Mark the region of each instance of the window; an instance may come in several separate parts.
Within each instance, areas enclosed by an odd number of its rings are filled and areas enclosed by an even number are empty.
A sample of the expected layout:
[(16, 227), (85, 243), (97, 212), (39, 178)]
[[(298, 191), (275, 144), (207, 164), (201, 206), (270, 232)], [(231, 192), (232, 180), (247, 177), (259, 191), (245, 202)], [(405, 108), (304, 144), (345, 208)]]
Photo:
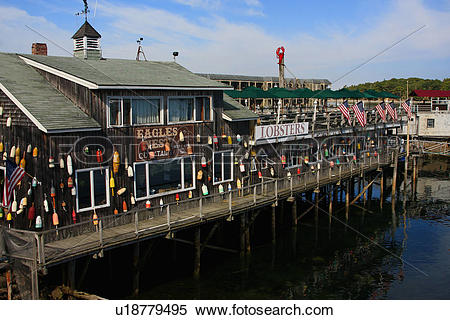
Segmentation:
[(292, 167), (296, 167), (302, 164), (302, 151), (299, 145), (285, 145), (283, 153), (285, 155), (286, 159), (286, 165), (288, 168)]
[(212, 120), (211, 97), (174, 97), (168, 99), (168, 122), (171, 123), (177, 122), (202, 121), (208, 121)]
[(85, 169), (77, 170), (75, 174), (77, 193), (76, 204), (77, 202), (77, 212), (89, 211), (89, 210), (106, 207), (110, 206), (109, 187), (109, 168), (95, 168), (93, 169)]
[(435, 119), (427, 119), (427, 128), (434, 128), (435, 126)]
[(131, 97), (127, 98), (122, 97), (120, 98), (109, 98), (108, 111), (109, 115), (108, 120), (109, 127), (115, 126), (138, 125), (157, 124), (161, 124), (161, 114), (162, 110), (161, 105), (161, 98), (150, 97), (146, 98), (135, 98)]
[(134, 165), (135, 173), (135, 191), (136, 199), (139, 200), (176, 192), (190, 190), (195, 188), (194, 179), (194, 160), (190, 157), (186, 157), (184, 158), (178, 158), (161, 160), (135, 163)]
[(0, 167), (0, 203), (4, 202), (3, 201), (4, 185), (6, 172), (5, 167)]
[(214, 184), (231, 181), (233, 180), (233, 155), (232, 151), (223, 151), (221, 152), (214, 152), (213, 157), (213, 174)]

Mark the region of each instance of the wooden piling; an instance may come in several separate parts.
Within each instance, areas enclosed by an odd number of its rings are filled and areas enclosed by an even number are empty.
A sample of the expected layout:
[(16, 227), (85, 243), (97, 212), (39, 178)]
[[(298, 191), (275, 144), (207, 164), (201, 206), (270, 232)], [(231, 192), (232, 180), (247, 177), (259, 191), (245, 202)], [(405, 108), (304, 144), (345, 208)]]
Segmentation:
[(67, 286), (71, 289), (76, 289), (76, 282), (75, 278), (76, 272), (76, 260), (72, 260), (67, 263)]
[(332, 219), (333, 203), (333, 195), (332, 186), (330, 186), (329, 190), (329, 194), (328, 198), (329, 200), (329, 208), (328, 212), (329, 216), (329, 225), (331, 225)]
[(275, 204), (272, 204), (271, 228), (272, 240), (272, 244), (275, 244), (276, 242), (276, 208)]
[(381, 169), (380, 186), (380, 207), (382, 210), (383, 206), (383, 202), (384, 190), (384, 171), (382, 170)]
[(415, 197), (416, 190), (416, 186), (417, 168), (417, 157), (413, 156), (413, 168), (412, 181), (413, 197)]
[(314, 196), (315, 198), (315, 214), (314, 218), (315, 222), (315, 243), (317, 246), (318, 236), (319, 218), (318, 214), (319, 210), (319, 189), (317, 189), (317, 191)]
[(250, 233), (249, 216), (249, 212), (245, 213), (245, 231), (246, 255), (249, 255), (251, 251), (250, 237)]
[(138, 242), (134, 244), (133, 250), (132, 271), (133, 269), (132, 277), (133, 275), (132, 284), (132, 295), (136, 297), (139, 293), (140, 275), (140, 267), (139, 269), (140, 263), (139, 265), (140, 257), (140, 243)]
[(294, 200), (292, 203), (291, 213), (292, 221), (292, 229), (293, 231), (297, 231), (297, 200)]
[(394, 151), (394, 164), (392, 182), (392, 192), (391, 199), (392, 206), (393, 212), (395, 207), (396, 188), (397, 175), (398, 163), (398, 156), (397, 151)]
[(199, 279), (200, 275), (201, 259), (201, 248), (200, 237), (201, 235), (200, 231), (200, 227), (196, 227), (194, 233), (194, 268), (193, 275), (195, 279)]
[(350, 196), (350, 184), (352, 180), (353, 179), (348, 179), (346, 183), (345, 201), (345, 215), (347, 223), (349, 219), (349, 214)]

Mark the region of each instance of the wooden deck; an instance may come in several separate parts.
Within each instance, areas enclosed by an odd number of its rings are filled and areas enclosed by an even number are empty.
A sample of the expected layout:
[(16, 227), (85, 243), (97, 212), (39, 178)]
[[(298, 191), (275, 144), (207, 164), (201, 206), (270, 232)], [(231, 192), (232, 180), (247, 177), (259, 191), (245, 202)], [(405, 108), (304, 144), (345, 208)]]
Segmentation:
[[(360, 175), (364, 172), (369, 172), (390, 164), (390, 159), (382, 159), (378, 158), (365, 165), (358, 165), (347, 163), (337, 168), (321, 170), (319, 174), (305, 173), (300, 176), (294, 175), (290, 178), (277, 179), (263, 178), (260, 183), (222, 194), (216, 194), (175, 204), (169, 204), (149, 210), (142, 209), (115, 216), (99, 218), (97, 226), (91, 221), (61, 228), (57, 231), (53, 230), (41, 232), (35, 232), (37, 257), (36, 258), (38, 267), (50, 266), (86, 255), (102, 254), (103, 250), (151, 238), (164, 237), (179, 230), (196, 226), (219, 219), (223, 219), (251, 210), (270, 205), (277, 201), (302, 192), (313, 190), (318, 187)], [(391, 158), (391, 154), (386, 156)]]

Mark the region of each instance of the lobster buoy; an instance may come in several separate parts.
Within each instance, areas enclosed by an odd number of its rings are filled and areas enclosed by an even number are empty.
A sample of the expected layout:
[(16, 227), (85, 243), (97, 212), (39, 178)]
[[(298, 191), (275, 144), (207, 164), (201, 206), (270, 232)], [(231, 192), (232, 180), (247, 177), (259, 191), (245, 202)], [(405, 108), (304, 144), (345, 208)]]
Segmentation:
[(196, 142), (199, 143), (201, 142), (201, 138), (200, 134), (197, 134), (196, 138)]
[(270, 168), (270, 173), (273, 178), (275, 175), (275, 173), (273, 167)]
[(10, 115), (7, 119), (6, 125), (7, 127), (11, 127), (12, 123), (12, 119)]
[(76, 218), (76, 213), (74, 209), (72, 211), (72, 220), (75, 225), (77, 221)]
[(54, 168), (55, 166), (54, 162), (54, 158), (51, 156), (50, 156), (48, 161), (49, 165), (49, 168)]
[(63, 157), (61, 156), (60, 160), (59, 161), (60, 169), (64, 169), (65, 165), (65, 162)]
[(297, 169), (297, 175), (300, 175), (301, 174), (301, 170), (299, 166)]
[(7, 221), (11, 221), (12, 220), (12, 216), (11, 212), (8, 212), (7, 215), (6, 219)]
[(134, 197), (132, 193), (131, 193), (130, 197), (130, 201), (131, 205), (135, 205), (136, 202)]
[(240, 189), (241, 189), (242, 186), (241, 183), (240, 179), (238, 177), (237, 182), (237, 188)]
[(36, 229), (41, 229), (42, 227), (42, 219), (40, 215), (36, 217), (35, 226)]
[(262, 179), (262, 172), (260, 171), (258, 171), (258, 178), (261, 179)]
[(304, 163), (307, 164), (309, 163), (309, 156), (306, 156), (304, 159)]
[(190, 200), (193, 196), (191, 189), (188, 193), (188, 197)]
[(49, 206), (46, 194), (44, 194), (44, 198), (45, 197), (43, 204), (44, 206), (44, 210), (47, 214), (49, 211)]
[(237, 134), (236, 138), (237, 140), (237, 142), (241, 142), (242, 140), (241, 136), (239, 135), (241, 134)]
[(180, 197), (178, 193), (176, 193), (175, 198), (175, 199), (178, 205), (179, 200), (180, 202)]
[(127, 204), (125, 200), (124, 199), (122, 204), (123, 210), (123, 212), (126, 213), (128, 211), (127, 206)]
[(201, 161), (201, 165), (202, 167), (206, 167), (206, 160), (205, 156), (202, 156)]
[(50, 191), (50, 195), (52, 198), (56, 196), (56, 190), (54, 186), (52, 184)]
[(52, 221), (54, 226), (58, 226), (59, 224), (59, 218), (57, 213), (55, 211), (52, 215)]
[(20, 168), (24, 169), (25, 170), (26, 163), (25, 156), (25, 152), (23, 152), (23, 156), (21, 160), (20, 161)]
[(333, 168), (334, 166), (334, 161), (330, 161), (330, 168)]
[(290, 178), (292, 176), (290, 171), (287, 172), (287, 177)]
[(233, 143), (232, 138), (231, 136), (228, 136), (228, 144), (231, 145)]
[(119, 196), (126, 192), (126, 188), (124, 187), (122, 188), (117, 191), (117, 195)]
[(38, 154), (38, 148), (36, 147), (34, 147), (32, 154), (33, 158), (37, 158)]
[(170, 149), (170, 144), (167, 140), (164, 145), (165, 150), (166, 152), (170, 152), (171, 148)]
[(374, 152), (374, 157), (377, 157), (378, 155), (377, 151)]
[(0, 152), (1, 154), (4, 150), (4, 146), (2, 141), (0, 141)]
[(113, 175), (112, 174), (109, 182), (110, 184), (110, 188), (111, 190), (112, 196), (114, 196), (114, 193), (115, 183)]
[(217, 134), (214, 134), (213, 138), (213, 142), (216, 146), (218, 143), (218, 139), (216, 135)]
[(245, 172), (245, 166), (242, 162), (241, 160), (240, 162), (240, 166), (239, 164), (240, 172), (244, 173), (242, 172)]
[(222, 184), (220, 184), (218, 188), (219, 193), (224, 193), (224, 189)]
[(30, 221), (34, 220), (36, 211), (34, 204), (33, 202), (32, 204), (28, 211), (28, 220)]
[(286, 164), (286, 157), (287, 156), (283, 155), (281, 157), (281, 162), (283, 166), (283, 169)]
[(228, 192), (231, 192), (232, 190), (232, 188), (231, 183), (228, 183), (228, 187), (226, 188), (228, 188)]
[(197, 173), (197, 180), (202, 180), (203, 176), (203, 171), (201, 170), (200, 169)]
[(133, 170), (131, 166), (128, 166), (127, 173), (128, 173), (128, 177), (131, 177), (129, 178), (133, 177)]
[(118, 152), (116, 150), (113, 155), (113, 172), (117, 174), (119, 170), (120, 161), (120, 157)]
[(124, 164), (125, 169), (128, 170), (129, 166), (128, 159), (127, 155), (125, 155)]
[(340, 160), (338, 158), (336, 161), (337, 166), (338, 165), (340, 165)]
[(70, 155), (68, 155), (67, 158), (66, 163), (67, 161), (67, 171), (69, 175), (69, 176), (73, 174), (73, 172), (72, 159)]
[(212, 137), (210, 136), (208, 136), (208, 145), (212, 145), (213, 141), (212, 143)]
[(73, 187), (71, 189), (71, 195), (75, 196), (76, 194), (76, 189), (77, 188)]
[(19, 165), (20, 161), (20, 151), (21, 151), (19, 146), (18, 146), (15, 151), (15, 159), (16, 165)]
[(16, 199), (14, 199), (11, 206), (11, 212), (15, 213), (16, 211), (17, 213), (17, 203)]
[(73, 186), (73, 181), (72, 177), (69, 176), (67, 182), (67, 184), (68, 188), (72, 188)]
[(162, 207), (164, 204), (162, 197), (160, 200), (160, 206)]
[(4, 213), (4, 211), (2, 207), (0, 207), (0, 219), (3, 219)]
[(92, 220), (93, 218), (93, 223), (96, 227), (98, 224), (98, 217), (95, 210), (94, 211), (93, 216)]
[(247, 142), (248, 141), (244, 140), (244, 148), (247, 148), (248, 146)]
[(16, 148), (14, 145), (11, 149), (10, 154), (10, 158), (14, 158), (15, 156)]
[(191, 145), (189, 143), (187, 146), (187, 152), (190, 156), (191, 155), (193, 154), (193, 150)]
[(149, 209), (151, 208), (151, 204), (150, 200), (147, 200), (145, 206), (148, 210)]
[(103, 154), (100, 149), (97, 149), (96, 154), (97, 163), (102, 163), (103, 161)]
[(184, 142), (184, 135), (182, 131), (180, 131), (179, 136), (179, 140), (180, 142)]
[(117, 208), (114, 208), (113, 213), (114, 215), (118, 215), (118, 213), (119, 213)]
[(33, 152), (32, 151), (32, 147), (30, 143), (27, 147), (27, 148), (26, 152), (29, 153)]
[(3, 161), (5, 161), (7, 160), (7, 152), (5, 152), (7, 151), (3, 152), (3, 159), (2, 157)]
[(205, 196), (209, 194), (207, 186), (204, 184), (203, 183), (201, 190), (202, 188), (202, 194)]

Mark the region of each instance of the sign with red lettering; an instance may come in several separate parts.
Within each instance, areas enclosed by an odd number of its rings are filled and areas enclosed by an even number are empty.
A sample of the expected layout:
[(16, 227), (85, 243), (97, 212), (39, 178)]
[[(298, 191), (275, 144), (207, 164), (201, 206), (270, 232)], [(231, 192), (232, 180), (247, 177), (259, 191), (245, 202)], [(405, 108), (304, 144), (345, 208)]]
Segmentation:
[(136, 138), (136, 161), (145, 161), (185, 156), (192, 153), (192, 151), (194, 140), (194, 127), (191, 123), (186, 125), (162, 126), (134, 128), (134, 135)]
[(255, 141), (262, 140), (266, 139), (267, 140), (278, 138), (285, 138), (293, 136), (305, 135), (308, 134), (308, 122), (301, 122), (299, 123), (293, 123), (273, 125), (257, 126), (255, 128)]

